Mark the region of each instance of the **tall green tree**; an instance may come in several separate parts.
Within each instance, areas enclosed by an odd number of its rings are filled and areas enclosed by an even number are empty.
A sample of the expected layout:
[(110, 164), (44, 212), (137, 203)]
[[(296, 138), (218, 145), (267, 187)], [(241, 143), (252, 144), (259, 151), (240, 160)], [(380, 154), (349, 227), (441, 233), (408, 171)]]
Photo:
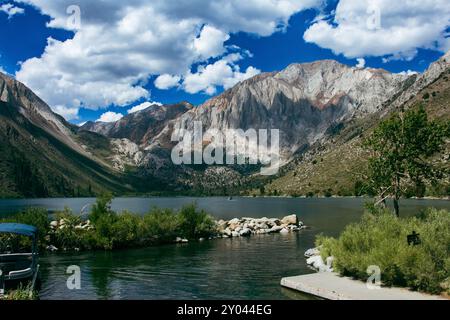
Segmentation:
[(433, 156), (443, 151), (445, 144), (445, 140), (449, 135), (450, 122), (430, 121), (423, 106), (419, 106), (419, 108), (411, 109), (404, 113), (395, 113), (389, 119), (382, 121), (372, 134), (365, 142), (365, 147), (372, 152), (369, 161), (369, 185), (379, 196), (381, 200), (379, 202), (385, 204), (386, 198), (393, 198), (395, 213), (399, 217), (399, 199), (406, 194), (407, 190), (414, 188), (419, 189), (424, 185), (425, 181), (434, 182), (449, 173), (447, 168), (438, 165), (431, 160)]

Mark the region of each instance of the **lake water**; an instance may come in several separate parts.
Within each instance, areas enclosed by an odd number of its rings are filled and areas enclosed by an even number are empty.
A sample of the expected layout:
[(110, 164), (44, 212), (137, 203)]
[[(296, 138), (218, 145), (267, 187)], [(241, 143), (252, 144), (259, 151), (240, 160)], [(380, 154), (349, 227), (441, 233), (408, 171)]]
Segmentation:
[[(279, 282), (282, 277), (312, 273), (305, 263), (304, 252), (314, 246), (315, 235), (322, 233), (329, 236), (337, 236), (347, 224), (358, 220), (362, 213), (364, 200), (347, 198), (333, 199), (237, 198), (231, 201), (226, 198), (183, 198), (121, 198), (113, 200), (113, 209), (120, 211), (125, 209), (136, 212), (144, 213), (154, 206), (177, 209), (184, 205), (195, 201), (199, 207), (206, 210), (218, 219), (230, 219), (236, 217), (260, 217), (279, 218), (295, 212), (305, 224), (311, 227), (298, 233), (254, 236), (249, 238), (222, 239), (183, 245), (170, 245), (143, 249), (109, 252), (91, 252), (75, 254), (44, 254), (40, 259), (42, 282), (41, 299), (308, 299), (308, 297), (281, 288)], [(96, 199), (38, 199), (36, 200), (0, 200), (0, 215), (19, 210), (27, 206), (44, 207), (52, 211), (57, 211), (67, 206), (77, 213), (87, 204), (93, 203)], [(403, 216), (415, 214), (422, 209), (430, 206), (450, 209), (450, 201), (426, 200), (406, 200), (401, 202), (401, 212)], [(66, 284), (67, 279), (66, 268), (74, 264), (81, 268), (81, 290), (68, 290)]]

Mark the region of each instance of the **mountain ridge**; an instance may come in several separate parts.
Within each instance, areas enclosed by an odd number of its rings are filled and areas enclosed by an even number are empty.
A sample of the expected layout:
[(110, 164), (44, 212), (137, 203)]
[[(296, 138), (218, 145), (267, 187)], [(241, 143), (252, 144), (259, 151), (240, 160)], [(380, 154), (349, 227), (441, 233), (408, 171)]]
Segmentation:
[[(394, 74), (382, 69), (358, 68), (345, 65), (333, 60), (324, 60), (301, 64), (293, 63), (283, 70), (276, 72), (264, 73), (243, 81), (196, 107), (187, 102), (169, 105), (152, 105), (145, 109), (125, 116), (117, 122), (109, 123), (89, 122), (80, 127), (71, 124), (55, 113), (27, 87), (10, 77), (0, 74), (0, 138), (4, 141), (3, 150), (27, 150), (34, 147), (37, 155), (23, 157), (47, 190), (38, 194), (44, 196), (75, 194), (81, 189), (83, 194), (94, 193), (106, 188), (119, 194), (160, 190), (198, 194), (225, 194), (235, 192), (247, 192), (255, 186), (267, 184), (271, 191), (270, 182), (279, 179), (302, 157), (308, 159), (308, 153), (319, 148), (328, 148), (336, 138), (336, 133), (354, 130), (367, 130), (370, 126), (356, 126), (351, 123), (372, 123), (384, 115), (402, 106), (445, 73), (449, 69), (450, 51), (433, 64), (424, 73), (417, 75)], [(282, 172), (278, 176), (262, 179), (255, 174), (260, 166), (176, 166), (171, 162), (170, 153), (175, 143), (170, 139), (174, 129), (192, 129), (195, 121), (201, 121), (205, 129), (281, 129)], [(6, 168), (15, 160), (5, 156), (1, 163), (5, 168), (0, 180), (1, 189), (6, 190), (2, 195), (33, 196), (33, 191), (22, 192), (15, 181), (18, 169)], [(60, 189), (49, 182), (52, 176), (58, 176), (69, 187)], [(20, 143), (11, 136), (13, 130), (18, 130)], [(36, 130), (43, 130), (44, 136), (36, 134)]]
[(29, 197), (82, 196), (92, 196), (106, 190), (122, 193), (132, 192), (139, 189), (141, 182), (139, 177), (124, 175), (85, 148), (83, 138), (78, 135), (76, 126), (69, 123), (60, 116), (51, 111), (49, 106), (23, 84), (8, 76), (0, 73), (0, 197), (4, 198)]

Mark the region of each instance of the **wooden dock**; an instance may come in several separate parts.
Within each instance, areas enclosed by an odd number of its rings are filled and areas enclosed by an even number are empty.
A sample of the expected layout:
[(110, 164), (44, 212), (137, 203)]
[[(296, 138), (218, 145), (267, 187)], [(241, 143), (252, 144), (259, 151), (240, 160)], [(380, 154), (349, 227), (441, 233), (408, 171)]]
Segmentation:
[(345, 277), (342, 277), (335, 273), (329, 273), (325, 272), (299, 276), (283, 278), (280, 283), (284, 287), (295, 290), (321, 298), (329, 300), (448, 300), (443, 297), (420, 293), (401, 288), (390, 288), (384, 287), (377, 289), (369, 289), (365, 282), (360, 281)]

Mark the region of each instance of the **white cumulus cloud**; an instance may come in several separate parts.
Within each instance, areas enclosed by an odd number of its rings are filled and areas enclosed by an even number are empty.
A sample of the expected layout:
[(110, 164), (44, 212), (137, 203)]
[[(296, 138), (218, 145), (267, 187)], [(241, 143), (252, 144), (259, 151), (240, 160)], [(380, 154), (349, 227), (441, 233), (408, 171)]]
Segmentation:
[(195, 51), (202, 60), (207, 59), (211, 57), (216, 57), (222, 55), (225, 51), (224, 43), (231, 37), (226, 33), (213, 27), (205, 25), (202, 30), (199, 37), (194, 40), (194, 47)]
[(8, 18), (12, 18), (14, 15), (19, 14), (24, 14), (25, 10), (10, 3), (7, 3), (0, 6), (0, 12), (3, 12), (7, 14), (8, 16)]
[(447, 0), (415, 0), (403, 1), (381, 0), (340, 0), (336, 9), (333, 21), (325, 19), (312, 24), (304, 35), (304, 39), (308, 42), (316, 44), (321, 47), (330, 49), (337, 54), (342, 54), (349, 58), (354, 58), (370, 56), (388, 57), (384, 59), (402, 59), (411, 60), (416, 56), (418, 48), (423, 48), (444, 51), (450, 46), (450, 42), (446, 31), (449, 26), (450, 6)]
[(155, 87), (159, 89), (164, 90), (172, 88), (178, 86), (181, 79), (181, 77), (175, 75), (175, 76), (168, 74), (164, 74), (157, 77), (154, 82)]
[(157, 105), (162, 106), (162, 104), (158, 102), (144, 102), (144, 103), (137, 105), (128, 110), (128, 114), (135, 113), (144, 110), (153, 105)]
[(61, 105), (56, 105), (52, 107), (52, 110), (56, 113), (62, 116), (67, 120), (74, 120), (79, 118), (78, 114), (79, 110), (80, 109), (72, 107), (68, 107)]
[(189, 73), (184, 77), (183, 86), (186, 92), (194, 94), (195, 93), (202, 92), (211, 95), (215, 94), (219, 85), (226, 89), (230, 88), (239, 82), (243, 81), (260, 73), (261, 71), (251, 66), (244, 72), (240, 72), (239, 67), (234, 64), (235, 58), (231, 58), (227, 56), (224, 58), (206, 66), (203, 65), (198, 68), (197, 72), (193, 73)]
[[(170, 83), (167, 76), (158, 79), (158, 85), (163, 88), (175, 85), (175, 79), (186, 74), (193, 64), (202, 63), (212, 57), (219, 58), (227, 49), (223, 43), (229, 39), (229, 33), (240, 32), (252, 33), (261, 36), (267, 36), (286, 27), (291, 16), (296, 13), (306, 9), (320, 6), (323, 0), (181, 0), (177, 1), (155, 0), (130, 0), (126, 1), (106, 0), (101, 1), (79, 0), (75, 4), (80, 8), (81, 25), (75, 31), (74, 38), (62, 42), (50, 38), (42, 55), (25, 61), (16, 75), (17, 79), (25, 83), (53, 107), (58, 105), (70, 109), (89, 108), (94, 109), (105, 108), (112, 104), (119, 106), (126, 106), (140, 99), (150, 99), (150, 92), (144, 88), (150, 76), (173, 75)], [(66, 10), (75, 3), (70, 0), (49, 1), (45, 0), (18, 0), (15, 2), (33, 5), (50, 18), (48, 27), (72, 30), (71, 17)]]
[(104, 113), (103, 113), (98, 120), (95, 121), (98, 122), (107, 122), (107, 123), (111, 122), (115, 122), (123, 118), (123, 116), (122, 114), (109, 111)]

